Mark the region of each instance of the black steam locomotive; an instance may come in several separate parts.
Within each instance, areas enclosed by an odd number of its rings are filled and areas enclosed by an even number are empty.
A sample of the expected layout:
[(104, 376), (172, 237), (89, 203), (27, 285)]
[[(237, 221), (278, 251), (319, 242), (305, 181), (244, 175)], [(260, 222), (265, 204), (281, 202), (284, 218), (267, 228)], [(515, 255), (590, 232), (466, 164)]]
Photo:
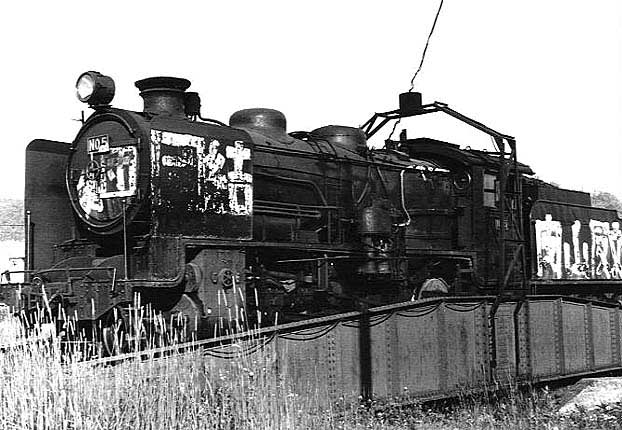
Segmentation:
[[(224, 322), (263, 318), (273, 324), (436, 295), (523, 295), (532, 293), (589, 294), (615, 299), (622, 289), (620, 221), (614, 211), (592, 208), (588, 193), (560, 189), (533, 178), (529, 167), (517, 161), (515, 140), (456, 112), (443, 103), (423, 104), (419, 93), (402, 93), (398, 110), (375, 114), (362, 128), (328, 125), (309, 132), (287, 132), (285, 116), (277, 110), (258, 108), (233, 113), (228, 125), (201, 117), (199, 95), (188, 90), (189, 80), (159, 76), (136, 81), (145, 109), (139, 113), (110, 106), (115, 88), (111, 77), (88, 71), (77, 80), (77, 96), (94, 110), (71, 144), (45, 140), (32, 141), (26, 150), (26, 283), (2, 285), (0, 301), (23, 311), (47, 307), (57, 318), (68, 313), (87, 323), (97, 321), (107, 328), (126, 317), (138, 292), (142, 302), (167, 315), (182, 316), (193, 330), (205, 335)], [(397, 141), (387, 140), (384, 149), (370, 149), (366, 141), (389, 121), (436, 112), (446, 113), (492, 136), (497, 148), (487, 153), (428, 138), (409, 139), (404, 129)]]

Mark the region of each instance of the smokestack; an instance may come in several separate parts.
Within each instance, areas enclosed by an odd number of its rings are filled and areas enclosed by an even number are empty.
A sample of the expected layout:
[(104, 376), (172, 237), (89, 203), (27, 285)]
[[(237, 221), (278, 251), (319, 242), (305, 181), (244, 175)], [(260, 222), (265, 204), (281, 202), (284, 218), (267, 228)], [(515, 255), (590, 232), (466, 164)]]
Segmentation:
[(170, 77), (153, 77), (144, 79), (135, 82), (135, 86), (140, 90), (140, 95), (144, 101), (144, 112), (155, 115), (185, 116), (185, 108), (184, 104), (185, 90), (191, 85), (190, 81), (182, 78)]

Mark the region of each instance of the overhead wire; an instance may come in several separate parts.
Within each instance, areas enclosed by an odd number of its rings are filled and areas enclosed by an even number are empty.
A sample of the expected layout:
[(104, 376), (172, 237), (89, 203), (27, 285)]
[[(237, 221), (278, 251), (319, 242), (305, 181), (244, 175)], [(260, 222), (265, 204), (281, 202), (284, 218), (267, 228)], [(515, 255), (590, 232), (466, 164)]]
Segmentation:
[(443, 4), (444, 0), (441, 0), (434, 20), (423, 51), (420, 63), (410, 82), (410, 88), (407, 92), (412, 92), (414, 88), (414, 83), (415, 79), (422, 68), (429, 45), (431, 37), (434, 31), (441, 11)]
[[(414, 89), (414, 83), (417, 76), (421, 70), (425, 60), (426, 55), (432, 35), (433, 35), (444, 1), (445, 0), (441, 0), (437, 11), (431, 28), (429, 33), (424, 47), (419, 65), (417, 69), (413, 75), (410, 82), (410, 87), (408, 91), (410, 94)], [(388, 139), (391, 140), (394, 133), (397, 127), (401, 121), (400, 117), (394, 124), (394, 125)]]

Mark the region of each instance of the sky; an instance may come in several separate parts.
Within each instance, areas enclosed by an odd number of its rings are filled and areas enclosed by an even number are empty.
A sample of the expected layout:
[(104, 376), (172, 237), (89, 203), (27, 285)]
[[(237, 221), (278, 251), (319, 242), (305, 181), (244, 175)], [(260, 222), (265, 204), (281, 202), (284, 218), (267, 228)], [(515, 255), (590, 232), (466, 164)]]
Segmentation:
[[(226, 122), (235, 110), (252, 107), (268, 107), (283, 111), (288, 119), (288, 131), (309, 130), (328, 124), (360, 126), (374, 113), (397, 108), (399, 92), (407, 92), (440, 1), (436, 0), (400, 1), (207, 1), (110, 1), (102, 2), (71, 1), (3, 2), (0, 6), (0, 41), (2, 100), (0, 112), (4, 137), (0, 147), (0, 197), (19, 198), (23, 196), (25, 147), (32, 139), (41, 138), (71, 142), (79, 128), (80, 111), (91, 111), (75, 97), (75, 81), (82, 72), (93, 69), (114, 78), (117, 90), (113, 106), (141, 111), (143, 105), (133, 82), (144, 77), (166, 75), (188, 78), (202, 97), (203, 115)], [(618, 0), (576, 1), (572, 0), (445, 0), (424, 64), (414, 88), (423, 93), (424, 102), (441, 101), (499, 131), (517, 137), (518, 159), (532, 167), (539, 177), (567, 188), (606, 191), (622, 196), (622, 3)], [(407, 128), (409, 137), (425, 136), (482, 149), (492, 149), (489, 137), (448, 117), (436, 114), (404, 121), (398, 129)], [(387, 138), (389, 127), (378, 138)]]

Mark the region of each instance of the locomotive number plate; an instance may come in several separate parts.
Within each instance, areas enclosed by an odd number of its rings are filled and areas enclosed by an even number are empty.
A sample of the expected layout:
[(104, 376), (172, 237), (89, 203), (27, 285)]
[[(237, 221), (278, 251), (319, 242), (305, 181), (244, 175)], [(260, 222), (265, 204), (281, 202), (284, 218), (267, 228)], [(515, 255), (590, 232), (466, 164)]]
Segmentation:
[(110, 151), (109, 140), (109, 135), (97, 135), (99, 136), (87, 137), (87, 143), (88, 153), (104, 153)]

